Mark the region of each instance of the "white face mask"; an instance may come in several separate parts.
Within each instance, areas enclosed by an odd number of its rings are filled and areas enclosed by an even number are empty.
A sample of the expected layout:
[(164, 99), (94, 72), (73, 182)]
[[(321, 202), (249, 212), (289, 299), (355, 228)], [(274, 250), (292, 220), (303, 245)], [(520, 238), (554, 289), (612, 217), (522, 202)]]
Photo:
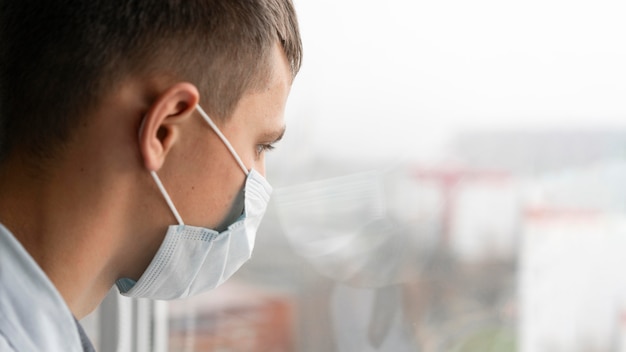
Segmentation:
[(169, 300), (188, 297), (214, 288), (220, 285), (239, 269), (251, 256), (257, 230), (268, 204), (272, 188), (262, 175), (252, 169), (248, 172), (245, 166), (226, 138), (199, 105), (198, 111), (228, 148), (247, 177), (244, 188), (244, 213), (222, 233), (208, 228), (185, 225), (156, 173), (152, 171), (152, 175), (179, 224), (169, 226), (163, 242), (149, 266), (137, 282), (127, 277), (115, 281), (118, 288), (124, 296)]

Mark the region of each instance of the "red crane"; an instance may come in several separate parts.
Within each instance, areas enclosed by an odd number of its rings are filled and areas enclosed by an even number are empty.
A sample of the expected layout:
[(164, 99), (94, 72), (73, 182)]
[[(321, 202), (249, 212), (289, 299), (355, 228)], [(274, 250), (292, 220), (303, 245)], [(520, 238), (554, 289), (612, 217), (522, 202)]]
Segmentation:
[(431, 168), (425, 167), (417, 167), (412, 175), (419, 180), (429, 180), (437, 182), (442, 192), (443, 198), (443, 205), (441, 223), (442, 227), (441, 232), (440, 244), (445, 248), (449, 247), (451, 236), (451, 229), (458, 189), (460, 184), (469, 181), (473, 182), (477, 181), (498, 182), (506, 181), (510, 179), (510, 175), (507, 171), (479, 169), (456, 167), (442, 167), (435, 167)]

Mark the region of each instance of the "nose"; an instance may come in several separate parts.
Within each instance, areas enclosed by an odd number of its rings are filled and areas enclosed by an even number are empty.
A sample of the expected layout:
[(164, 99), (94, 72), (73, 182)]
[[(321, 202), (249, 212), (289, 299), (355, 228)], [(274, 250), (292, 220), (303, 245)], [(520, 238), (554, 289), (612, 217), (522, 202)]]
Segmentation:
[(263, 177), (266, 177), (266, 168), (265, 157), (265, 153), (261, 154), (258, 160), (258, 161), (255, 162), (255, 170), (260, 173)]

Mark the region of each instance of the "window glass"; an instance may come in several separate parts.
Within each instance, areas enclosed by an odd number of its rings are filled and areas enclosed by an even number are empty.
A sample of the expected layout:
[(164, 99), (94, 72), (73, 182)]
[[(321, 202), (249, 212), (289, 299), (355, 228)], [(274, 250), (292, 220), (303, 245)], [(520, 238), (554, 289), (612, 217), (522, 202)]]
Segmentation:
[(208, 294), (167, 304), (168, 351), (618, 351), (626, 347), (626, 283), (620, 270), (626, 265), (626, 84), (626, 5), (619, 1), (533, 0), (513, 3), (489, 0), (416, 1), (296, 0), (305, 50), (304, 65), (293, 86), (287, 112), (287, 134), (268, 158), (268, 178), (276, 190), (257, 239), (253, 258), (227, 283)]

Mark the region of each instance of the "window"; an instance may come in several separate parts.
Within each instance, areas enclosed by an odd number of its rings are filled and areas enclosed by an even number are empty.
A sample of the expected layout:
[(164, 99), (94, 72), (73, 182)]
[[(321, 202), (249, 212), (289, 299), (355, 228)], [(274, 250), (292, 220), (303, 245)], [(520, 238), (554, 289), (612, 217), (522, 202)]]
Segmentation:
[(626, 281), (622, 279), (626, 188), (626, 40), (625, 4), (615, 1), (529, 1), (512, 3), (487, 0), (438, 2), (297, 0), (305, 48), (305, 63), (293, 86), (287, 115), (288, 133), (268, 159), (268, 177), (277, 190), (258, 236), (253, 259), (227, 284), (198, 298), (167, 303), (133, 301), (111, 295), (95, 315), (92, 332), (101, 351), (616, 351), (626, 345)]

